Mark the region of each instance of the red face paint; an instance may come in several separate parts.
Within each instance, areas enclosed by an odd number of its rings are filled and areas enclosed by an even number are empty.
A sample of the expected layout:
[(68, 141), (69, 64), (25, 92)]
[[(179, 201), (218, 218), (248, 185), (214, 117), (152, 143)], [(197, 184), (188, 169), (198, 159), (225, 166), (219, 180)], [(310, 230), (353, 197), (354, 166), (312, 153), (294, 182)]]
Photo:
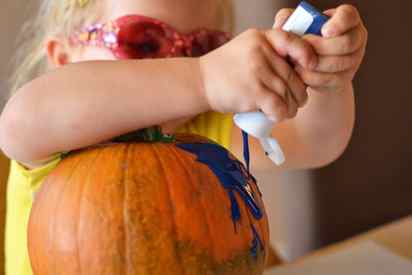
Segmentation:
[(72, 45), (94, 46), (107, 48), (111, 50), (116, 58), (121, 59), (163, 58), (170, 57), (196, 57), (201, 56), (221, 46), (230, 40), (230, 35), (224, 32), (205, 29), (198, 30), (187, 34), (180, 33), (175, 29), (167, 24), (156, 19), (144, 16), (134, 15), (128, 15), (103, 24), (95, 24), (87, 27), (78, 32), (74, 33), (70, 38)]

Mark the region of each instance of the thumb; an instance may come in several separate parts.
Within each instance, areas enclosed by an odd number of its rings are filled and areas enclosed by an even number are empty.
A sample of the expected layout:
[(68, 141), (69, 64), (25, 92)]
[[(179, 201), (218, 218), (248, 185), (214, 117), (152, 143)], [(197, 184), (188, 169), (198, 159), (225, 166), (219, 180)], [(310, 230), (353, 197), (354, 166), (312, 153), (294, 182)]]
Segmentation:
[(323, 13), (328, 16), (331, 17), (336, 13), (336, 8), (332, 8), (334, 9), (329, 9), (324, 11)]
[(280, 28), (285, 24), (287, 20), (291, 15), (294, 11), (294, 9), (291, 9), (285, 8), (280, 10), (279, 10), (275, 17), (275, 21), (273, 27), (274, 28)]

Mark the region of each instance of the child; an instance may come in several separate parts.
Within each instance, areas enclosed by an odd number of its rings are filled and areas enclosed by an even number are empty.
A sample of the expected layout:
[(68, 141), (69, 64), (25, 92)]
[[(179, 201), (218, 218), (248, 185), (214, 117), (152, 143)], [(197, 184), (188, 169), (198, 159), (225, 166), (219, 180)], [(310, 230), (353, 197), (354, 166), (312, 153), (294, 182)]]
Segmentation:
[[(154, 125), (161, 125), (166, 132), (184, 131), (205, 135), (225, 146), (240, 157), (241, 135), (239, 129), (232, 126), (232, 113), (261, 110), (274, 120), (280, 122), (273, 131), (283, 148), (287, 159), (283, 167), (277, 168), (265, 157), (258, 144), (251, 143), (253, 170), (276, 169), (299, 169), (324, 166), (338, 157), (344, 150), (350, 138), (354, 122), (354, 109), (352, 80), (362, 60), (366, 46), (367, 32), (355, 8), (345, 5), (325, 12), (333, 18), (323, 29), (324, 38), (308, 35), (302, 38), (284, 32), (279, 28), (293, 11), (283, 10), (276, 16), (275, 29), (246, 31), (230, 41), (228, 34), (219, 31), (228, 20), (228, 0), (180, 0), (179, 5), (169, 0), (71, 0), (61, 1), (45, 0), (36, 22), (32, 24), (31, 47), (16, 74), (16, 86), (18, 90), (9, 101), (0, 118), (0, 147), (13, 160), (8, 189), (8, 208), (6, 235), (7, 274), (31, 274), (26, 245), (26, 227), (34, 194), (44, 178), (59, 162), (61, 153), (103, 142), (132, 131)], [(35, 70), (44, 74), (27, 83)], [(46, 59), (50, 68), (55, 68), (46, 73)]]

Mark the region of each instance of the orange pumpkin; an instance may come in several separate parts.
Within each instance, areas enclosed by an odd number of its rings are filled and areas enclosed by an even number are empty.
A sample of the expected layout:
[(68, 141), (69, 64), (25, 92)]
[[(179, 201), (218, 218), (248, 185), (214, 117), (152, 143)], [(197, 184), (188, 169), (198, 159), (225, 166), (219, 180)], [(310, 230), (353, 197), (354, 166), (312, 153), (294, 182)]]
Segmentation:
[(268, 249), (268, 224), (262, 200), (255, 181), (241, 163), (220, 146), (204, 138), (191, 135), (180, 135), (171, 143), (147, 143), (137, 142), (115, 143), (79, 151), (68, 155), (47, 178), (35, 198), (29, 224), (29, 252), (34, 275), (113, 275), (122, 274), (127, 275), (226, 274), (247, 275), (262, 274)]

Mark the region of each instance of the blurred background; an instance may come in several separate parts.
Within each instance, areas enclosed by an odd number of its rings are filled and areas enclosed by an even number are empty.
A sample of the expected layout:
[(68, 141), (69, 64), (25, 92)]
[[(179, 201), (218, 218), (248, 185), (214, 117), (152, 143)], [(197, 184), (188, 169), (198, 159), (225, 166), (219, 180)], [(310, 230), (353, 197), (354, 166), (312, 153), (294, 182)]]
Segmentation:
[[(412, 97), (412, 20), (410, 13), (412, 2), (399, 0), (386, 1), (380, 0), (334, 1), (322, 0), (309, 1), (322, 9), (334, 7), (339, 4), (348, 3), (356, 5), (359, 9), (369, 30), (369, 44), (365, 61), (355, 81), (357, 104), (357, 119), (355, 132), (349, 147), (340, 160), (328, 167), (321, 170), (293, 172), (281, 175), (265, 174), (257, 175), (266, 201), (271, 222), (272, 243), (285, 259), (292, 260), (322, 246), (345, 239), (364, 231), (408, 215), (412, 214), (412, 117), (409, 113)], [(2, 0), (2, 7), (0, 11), (0, 33), (2, 38), (0, 45), (0, 111), (8, 91), (6, 80), (10, 73), (10, 58), (16, 46), (14, 41), (23, 21), (27, 19), (30, 13), (27, 9), (28, 0)], [(237, 32), (253, 27), (267, 28), (273, 24), (274, 15), (280, 7), (295, 7), (299, 1), (275, 0), (234, 0), (236, 14)], [(5, 204), (5, 193), (8, 163), (4, 156), (0, 154), (0, 236), (3, 236)], [(0, 271), (3, 266), (3, 250), (0, 250)], [(0, 247), (4, 240), (0, 237)]]

